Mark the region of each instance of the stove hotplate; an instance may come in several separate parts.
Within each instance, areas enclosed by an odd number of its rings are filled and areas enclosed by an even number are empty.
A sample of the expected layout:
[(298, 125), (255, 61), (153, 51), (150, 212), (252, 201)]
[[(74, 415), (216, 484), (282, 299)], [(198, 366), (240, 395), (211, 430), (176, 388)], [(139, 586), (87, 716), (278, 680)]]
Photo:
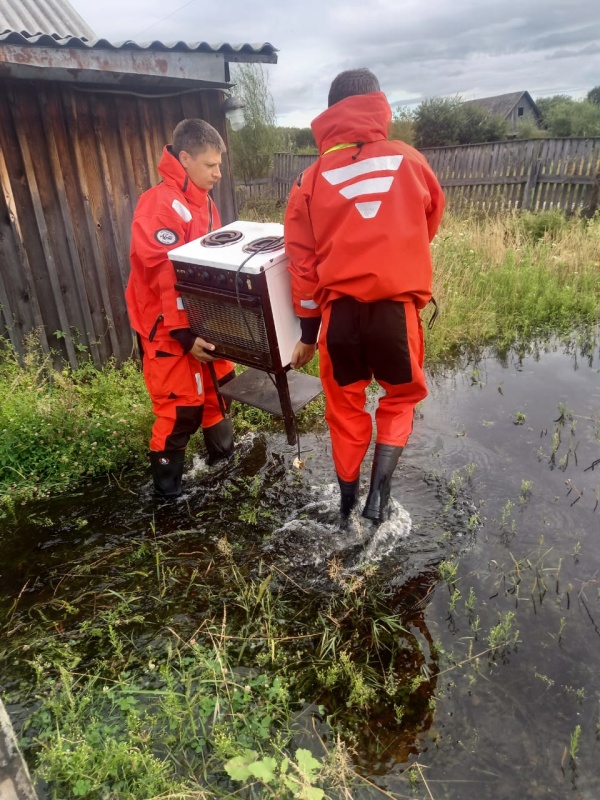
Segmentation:
[(283, 234), (283, 226), (279, 223), (264, 223), (238, 220), (204, 236), (170, 251), (169, 258), (178, 263), (238, 271), (242, 264), (244, 273), (256, 274), (286, 258)]
[(220, 230), (210, 233), (203, 237), (201, 243), (203, 247), (223, 247), (232, 245), (244, 238), (244, 235), (240, 230)]

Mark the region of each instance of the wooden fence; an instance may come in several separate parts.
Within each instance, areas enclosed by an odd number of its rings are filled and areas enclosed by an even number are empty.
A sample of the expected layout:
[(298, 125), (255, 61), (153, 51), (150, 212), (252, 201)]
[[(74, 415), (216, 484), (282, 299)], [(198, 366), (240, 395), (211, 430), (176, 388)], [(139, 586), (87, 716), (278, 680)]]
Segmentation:
[(259, 197), (269, 197), (279, 202), (287, 201), (292, 182), (296, 179), (299, 174), (316, 160), (317, 155), (296, 155), (288, 153), (275, 153), (272, 173), (268, 178), (260, 179), (255, 179), (247, 183), (241, 182), (235, 183), (239, 206), (242, 207), (245, 201)]
[[(600, 137), (590, 138), (537, 139), (423, 149), (424, 153), (445, 190), (448, 206), (454, 210), (473, 208), (489, 211), (498, 211), (515, 208), (537, 211), (559, 209), (570, 213), (579, 210), (592, 214), (600, 205)], [(282, 201), (286, 199), (293, 182), (299, 174), (316, 160), (317, 156), (276, 153), (271, 178), (244, 190), (244, 198), (267, 193)]]
[(475, 208), (492, 212), (512, 208), (536, 211), (559, 209), (568, 213), (580, 210), (591, 214), (598, 208), (600, 184), (600, 137), (588, 138), (536, 139), (428, 149), (422, 151), (428, 160), (445, 191), (449, 206), (456, 210)]

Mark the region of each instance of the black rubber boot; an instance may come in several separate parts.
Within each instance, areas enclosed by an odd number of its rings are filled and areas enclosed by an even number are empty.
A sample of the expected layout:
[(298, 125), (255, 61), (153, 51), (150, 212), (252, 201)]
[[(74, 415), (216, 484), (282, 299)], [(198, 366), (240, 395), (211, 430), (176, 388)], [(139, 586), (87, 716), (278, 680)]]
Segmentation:
[(204, 440), (208, 455), (207, 461), (208, 465), (214, 465), (218, 460), (229, 459), (233, 454), (234, 449), (233, 434), (233, 427), (231, 419), (225, 418), (218, 423), (208, 428), (203, 428), (203, 432)]
[(377, 443), (375, 447), (369, 493), (361, 516), (377, 522), (383, 521), (389, 500), (391, 487), (391, 479), (403, 449), (402, 447)]
[(150, 456), (155, 492), (159, 497), (171, 498), (180, 496), (182, 492), (181, 485), (184, 466), (185, 450), (166, 450), (164, 451), (150, 451)]
[(338, 477), (338, 481), (341, 494), (340, 509), (340, 513), (343, 519), (347, 519), (357, 502), (360, 482), (360, 476), (355, 481), (347, 482)]

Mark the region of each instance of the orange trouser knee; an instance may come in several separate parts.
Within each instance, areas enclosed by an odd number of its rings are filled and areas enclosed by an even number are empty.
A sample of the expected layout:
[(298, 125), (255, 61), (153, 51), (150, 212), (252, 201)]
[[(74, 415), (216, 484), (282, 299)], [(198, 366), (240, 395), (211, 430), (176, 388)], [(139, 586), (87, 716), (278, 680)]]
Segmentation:
[[(209, 367), (190, 354), (176, 355), (168, 354), (151, 357), (145, 354), (143, 358), (143, 374), (151, 399), (155, 420), (150, 441), (150, 450), (156, 451), (185, 449), (190, 438), (200, 426), (209, 427), (219, 422), (224, 415)], [(217, 381), (221, 383), (233, 374), (234, 365), (230, 361), (216, 360), (214, 364)]]

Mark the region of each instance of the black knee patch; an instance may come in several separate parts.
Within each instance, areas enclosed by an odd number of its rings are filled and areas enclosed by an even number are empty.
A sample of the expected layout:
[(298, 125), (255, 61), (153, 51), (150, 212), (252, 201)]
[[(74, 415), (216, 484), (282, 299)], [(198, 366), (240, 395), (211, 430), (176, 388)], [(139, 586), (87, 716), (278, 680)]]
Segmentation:
[(197, 431), (201, 424), (203, 413), (203, 406), (176, 406), (176, 419), (171, 433), (165, 440), (165, 450), (184, 450), (191, 436)]
[(405, 305), (400, 302), (385, 300), (369, 305), (376, 306), (370, 315), (367, 335), (368, 339), (368, 362), (376, 381), (395, 385), (406, 384), (412, 382), (412, 371), (410, 351), (408, 340)]

